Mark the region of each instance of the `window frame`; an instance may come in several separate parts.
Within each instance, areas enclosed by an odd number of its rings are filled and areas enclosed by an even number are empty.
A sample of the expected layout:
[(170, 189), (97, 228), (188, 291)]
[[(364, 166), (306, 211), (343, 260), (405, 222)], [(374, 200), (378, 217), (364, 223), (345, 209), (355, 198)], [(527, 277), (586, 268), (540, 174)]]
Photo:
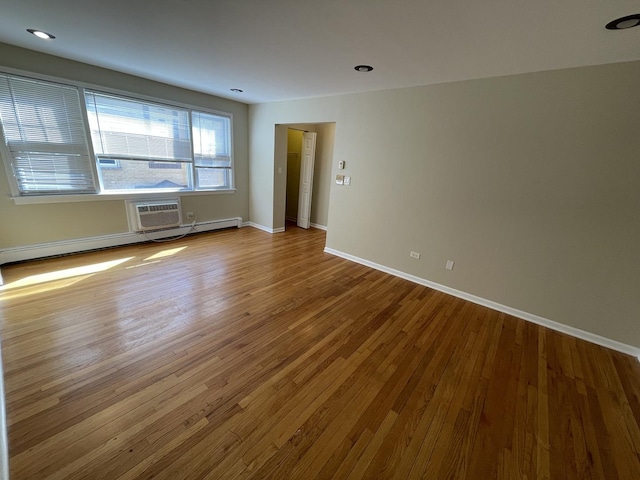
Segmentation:
[[(113, 200), (152, 199), (166, 197), (167, 194), (177, 194), (181, 196), (227, 194), (234, 194), (236, 190), (235, 182), (236, 178), (234, 151), (234, 117), (233, 113), (183, 102), (136, 93), (100, 85), (0, 66), (0, 73), (69, 86), (77, 89), (81, 104), (81, 112), (87, 138), (92, 170), (96, 193), (42, 194), (21, 194), (11, 167), (11, 156), (3, 134), (0, 128), (0, 156), (9, 185), (12, 200), (18, 205)], [(190, 133), (192, 137), (192, 112), (199, 112), (229, 118), (230, 184), (228, 188), (206, 189), (197, 188), (195, 181), (196, 170), (193, 152), (193, 141), (191, 137), (192, 147), (191, 174), (194, 182), (191, 189), (167, 189), (124, 191), (126, 190), (113, 191), (103, 190), (98, 159), (94, 149), (89, 122), (85, 94), (86, 90), (116, 96), (134, 101), (150, 102), (171, 108), (183, 109), (188, 111)]]
[(93, 191), (61, 193), (48, 192), (44, 193), (40, 192), (26, 193), (21, 192), (18, 179), (15, 174), (12, 164), (12, 156), (11, 151), (4, 134), (4, 128), (0, 128), (0, 163), (3, 163), (10, 188), (12, 198), (48, 198), (58, 196), (79, 196), (96, 195), (99, 191), (97, 180), (97, 175), (98, 171), (96, 163), (91, 161), (94, 156), (92, 143), (90, 139), (87, 135), (89, 133), (84, 100), (81, 96), (82, 92), (78, 86), (70, 83), (58, 78), (33, 75), (28, 72), (5, 68), (0, 68), (0, 73), (9, 77), (15, 77), (22, 78), (28, 81), (48, 83), (62, 87), (74, 89), (78, 97), (78, 105), (80, 109), (80, 118), (83, 128), (85, 145), (87, 149), (89, 164), (89, 170), (91, 174), (93, 187)]
[[(100, 168), (109, 169), (121, 169), (122, 167), (120, 163), (120, 160), (111, 158), (103, 158), (97, 157), (97, 164), (101, 166)], [(106, 161), (106, 162), (110, 161), (114, 164), (102, 163)]]

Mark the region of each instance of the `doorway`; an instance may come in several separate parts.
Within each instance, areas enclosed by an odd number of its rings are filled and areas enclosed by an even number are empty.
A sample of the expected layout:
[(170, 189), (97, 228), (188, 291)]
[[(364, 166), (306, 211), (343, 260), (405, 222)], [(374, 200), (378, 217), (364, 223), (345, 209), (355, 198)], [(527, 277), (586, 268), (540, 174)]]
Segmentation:
[[(286, 161), (283, 157), (282, 163), (285, 165), (286, 181), (282, 187), (283, 198), (281, 216), (281, 224), (285, 229), (298, 227), (300, 221), (299, 216), (301, 203), (301, 193), (305, 187), (300, 183), (302, 159), (304, 149), (303, 140), (305, 132), (316, 133), (315, 159), (311, 184), (309, 186), (309, 216), (307, 221), (308, 227), (326, 230), (328, 222), (328, 210), (331, 181), (331, 169), (333, 161), (333, 149), (335, 133), (335, 123), (304, 124), (296, 124), (282, 125), (286, 130), (280, 138), (283, 145), (286, 141)], [(275, 218), (280, 217), (279, 213), (275, 211)], [(284, 153), (284, 149), (278, 150)]]
[(287, 175), (286, 180), (285, 223), (285, 228), (289, 228), (297, 224), (300, 178), (300, 161), (302, 142), (302, 137), (304, 130), (289, 127), (287, 133), (287, 165), (286, 169)]
[(299, 228), (309, 229), (310, 223), (315, 156), (317, 135), (315, 132), (301, 131), (290, 127), (288, 132), (287, 167), (287, 187), (285, 219), (287, 224), (295, 223)]

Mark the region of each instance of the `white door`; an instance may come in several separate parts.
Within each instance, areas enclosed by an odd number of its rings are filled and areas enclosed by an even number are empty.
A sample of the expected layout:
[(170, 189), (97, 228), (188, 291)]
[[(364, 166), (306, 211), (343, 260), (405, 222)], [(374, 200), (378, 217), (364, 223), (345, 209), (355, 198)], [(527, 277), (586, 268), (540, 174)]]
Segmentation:
[(302, 228), (308, 229), (310, 224), (310, 218), (313, 182), (316, 141), (316, 132), (304, 132), (302, 140), (301, 162), (300, 169), (300, 181), (298, 207), (297, 225)]

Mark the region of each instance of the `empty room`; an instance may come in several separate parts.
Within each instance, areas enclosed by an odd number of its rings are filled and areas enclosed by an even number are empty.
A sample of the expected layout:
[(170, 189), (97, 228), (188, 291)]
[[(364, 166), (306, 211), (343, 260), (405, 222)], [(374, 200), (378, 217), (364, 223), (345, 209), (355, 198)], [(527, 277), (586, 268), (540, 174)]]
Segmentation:
[(640, 27), (638, 2), (484, 2), (333, 0), (321, 2), (277, 0), (53, 2), (36, 1), (4, 3), (0, 23), (0, 479), (302, 479), (639, 479), (640, 463)]

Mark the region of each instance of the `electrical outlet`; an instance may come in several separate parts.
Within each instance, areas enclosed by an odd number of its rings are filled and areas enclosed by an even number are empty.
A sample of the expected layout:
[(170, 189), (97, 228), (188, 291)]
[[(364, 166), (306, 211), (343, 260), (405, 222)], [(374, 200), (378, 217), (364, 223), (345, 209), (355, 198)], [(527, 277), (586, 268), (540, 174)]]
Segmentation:
[(186, 215), (188, 220), (193, 220), (195, 219), (195, 215), (194, 212), (187, 212), (187, 214)]
[(410, 253), (410, 257), (414, 258), (415, 259), (420, 259), (421, 255), (421, 253), (412, 251)]
[(449, 259), (446, 263), (446, 267), (444, 267), (448, 270), (453, 270), (454, 265), (454, 261), (450, 260)]

